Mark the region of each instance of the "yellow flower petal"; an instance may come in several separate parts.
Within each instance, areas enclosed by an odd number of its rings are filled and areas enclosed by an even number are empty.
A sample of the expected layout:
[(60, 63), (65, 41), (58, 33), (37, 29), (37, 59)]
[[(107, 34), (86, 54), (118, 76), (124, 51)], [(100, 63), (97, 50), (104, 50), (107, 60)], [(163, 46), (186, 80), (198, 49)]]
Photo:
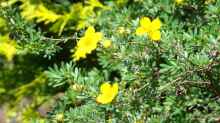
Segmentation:
[(114, 83), (113, 86), (113, 90), (115, 97), (118, 93), (119, 88), (118, 83)]
[(159, 30), (160, 29), (162, 24), (161, 23), (160, 19), (158, 18), (157, 18), (153, 20), (151, 24), (152, 30), (153, 31)]
[(99, 41), (102, 39), (103, 34), (100, 32), (96, 32), (94, 36), (94, 40)]
[(80, 58), (86, 58), (87, 53), (88, 54), (91, 54), (93, 50), (95, 50), (97, 47), (98, 42), (102, 39), (102, 33), (100, 32), (95, 32), (95, 31), (94, 27), (88, 27), (87, 31), (86, 29), (85, 35), (81, 38), (80, 39), (78, 43), (77, 42), (76, 50), (73, 56), (75, 62), (76, 61), (80, 60)]
[(110, 90), (111, 86), (109, 83), (105, 82), (105, 83), (101, 85), (100, 90), (101, 93), (104, 93)]
[(150, 18), (146, 17), (143, 17), (140, 21), (140, 26), (142, 27), (149, 28), (151, 23), (151, 22)]
[(105, 104), (111, 103), (112, 99), (113, 101), (113, 96), (101, 95), (99, 95), (96, 100), (98, 103)]
[(138, 27), (136, 30), (136, 34), (139, 35), (143, 35), (147, 33), (145, 29), (142, 27)]
[(106, 82), (102, 84), (100, 88), (100, 93), (96, 99), (97, 102), (102, 104), (106, 104), (112, 102), (112, 101), (115, 97), (116, 95), (117, 97), (118, 91), (118, 83), (113, 83), (115, 84), (111, 85), (110, 84)]
[(77, 49), (73, 56), (74, 57), (74, 61), (77, 61), (81, 58), (86, 58), (86, 51), (82, 49), (78, 49), (78, 51)]
[(157, 41), (161, 39), (161, 34), (159, 30), (153, 32), (152, 31), (149, 35), (152, 40)]
[(95, 31), (94, 27), (90, 26), (91, 27), (88, 27), (85, 33), (85, 36), (95, 33)]

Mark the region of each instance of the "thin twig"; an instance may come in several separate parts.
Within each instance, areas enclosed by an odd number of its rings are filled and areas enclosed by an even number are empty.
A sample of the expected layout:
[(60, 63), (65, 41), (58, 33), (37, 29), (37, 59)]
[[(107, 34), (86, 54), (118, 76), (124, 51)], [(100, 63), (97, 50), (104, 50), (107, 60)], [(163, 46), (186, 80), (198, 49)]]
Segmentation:
[(52, 38), (46, 37), (42, 37), (42, 40), (47, 40), (47, 41), (51, 40), (52, 41), (65, 42), (71, 40), (76, 40), (81, 39), (76, 36), (71, 36), (73, 37), (60, 38)]
[[(185, 73), (178, 76), (177, 79), (174, 80), (159, 88), (158, 90), (160, 90), (160, 91), (171, 85), (172, 85), (179, 81), (183, 80), (183, 76), (188, 75), (186, 74), (191, 74), (195, 72), (203, 72), (208, 70), (208, 71), (214, 66), (220, 64), (217, 62), (211, 62), (211, 63), (206, 66), (207, 67), (196, 69), (198, 70), (190, 70), (185, 72)], [(210, 84), (209, 82), (208, 84)]]
[(206, 81), (196, 81), (186, 80), (180, 83), (181, 84), (189, 83), (198, 84), (210, 84), (210, 82)]

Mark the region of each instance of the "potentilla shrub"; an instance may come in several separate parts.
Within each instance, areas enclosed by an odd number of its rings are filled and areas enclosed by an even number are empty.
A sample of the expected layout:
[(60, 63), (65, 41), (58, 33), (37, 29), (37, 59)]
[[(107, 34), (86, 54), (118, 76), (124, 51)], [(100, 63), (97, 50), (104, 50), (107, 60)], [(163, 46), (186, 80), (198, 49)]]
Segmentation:
[(16, 119), (16, 121), (29, 122), (86, 123), (177, 123), (189, 123), (193, 122), (212, 123), (220, 121), (220, 87), (219, 83), (220, 77), (220, 0), (101, 0), (74, 1), (68, 0), (58, 1), (10, 0), (1, 2), (0, 35), (0, 52), (1, 56), (0, 63), (0, 99), (8, 120)]

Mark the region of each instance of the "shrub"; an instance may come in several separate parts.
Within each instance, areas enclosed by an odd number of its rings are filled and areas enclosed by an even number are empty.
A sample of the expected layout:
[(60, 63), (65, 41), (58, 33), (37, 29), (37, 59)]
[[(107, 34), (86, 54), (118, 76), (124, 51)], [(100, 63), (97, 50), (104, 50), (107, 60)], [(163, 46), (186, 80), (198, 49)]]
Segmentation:
[(66, 0), (60, 1), (10, 0), (1, 2), (0, 23), (0, 65), (0, 101), (8, 119), (23, 122), (37, 122), (98, 123), (106, 122), (113, 123), (160, 123), (177, 123), (194, 122), (209, 123), (218, 122), (220, 113), (220, 87), (219, 83), (220, 77), (220, 33), (220, 0), (116, 0), (112, 1), (108, 0), (99, 1), (95, 0), (78, 1)]

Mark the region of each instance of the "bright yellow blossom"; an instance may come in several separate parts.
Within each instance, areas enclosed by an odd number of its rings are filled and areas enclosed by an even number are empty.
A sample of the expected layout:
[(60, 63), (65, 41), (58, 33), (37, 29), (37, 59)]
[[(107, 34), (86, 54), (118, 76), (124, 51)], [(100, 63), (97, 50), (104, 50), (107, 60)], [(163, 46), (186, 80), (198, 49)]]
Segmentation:
[(104, 48), (108, 48), (111, 47), (112, 43), (112, 41), (110, 40), (105, 40), (104, 42), (103, 40), (102, 46), (103, 44)]
[(100, 32), (95, 32), (95, 31), (94, 27), (88, 27), (88, 28), (85, 33), (84, 37), (81, 38), (77, 44), (75, 53), (73, 55), (74, 61), (78, 61), (81, 58), (86, 58), (87, 53), (88, 54), (92, 54), (90, 53), (97, 48), (98, 41), (99, 42), (102, 38), (102, 33)]
[(96, 99), (97, 102), (102, 104), (106, 104), (111, 103), (113, 99), (117, 96), (118, 92), (118, 83), (115, 83), (112, 85), (106, 82), (102, 84), (100, 88), (100, 93)]
[(142, 35), (147, 34), (150, 38), (151, 39), (155, 41), (157, 41), (161, 39), (161, 35), (160, 30), (162, 24), (161, 23), (160, 19), (158, 18), (157, 18), (152, 21), (147, 17), (143, 17), (140, 21), (140, 28), (139, 26), (136, 30), (136, 34), (138, 35)]

